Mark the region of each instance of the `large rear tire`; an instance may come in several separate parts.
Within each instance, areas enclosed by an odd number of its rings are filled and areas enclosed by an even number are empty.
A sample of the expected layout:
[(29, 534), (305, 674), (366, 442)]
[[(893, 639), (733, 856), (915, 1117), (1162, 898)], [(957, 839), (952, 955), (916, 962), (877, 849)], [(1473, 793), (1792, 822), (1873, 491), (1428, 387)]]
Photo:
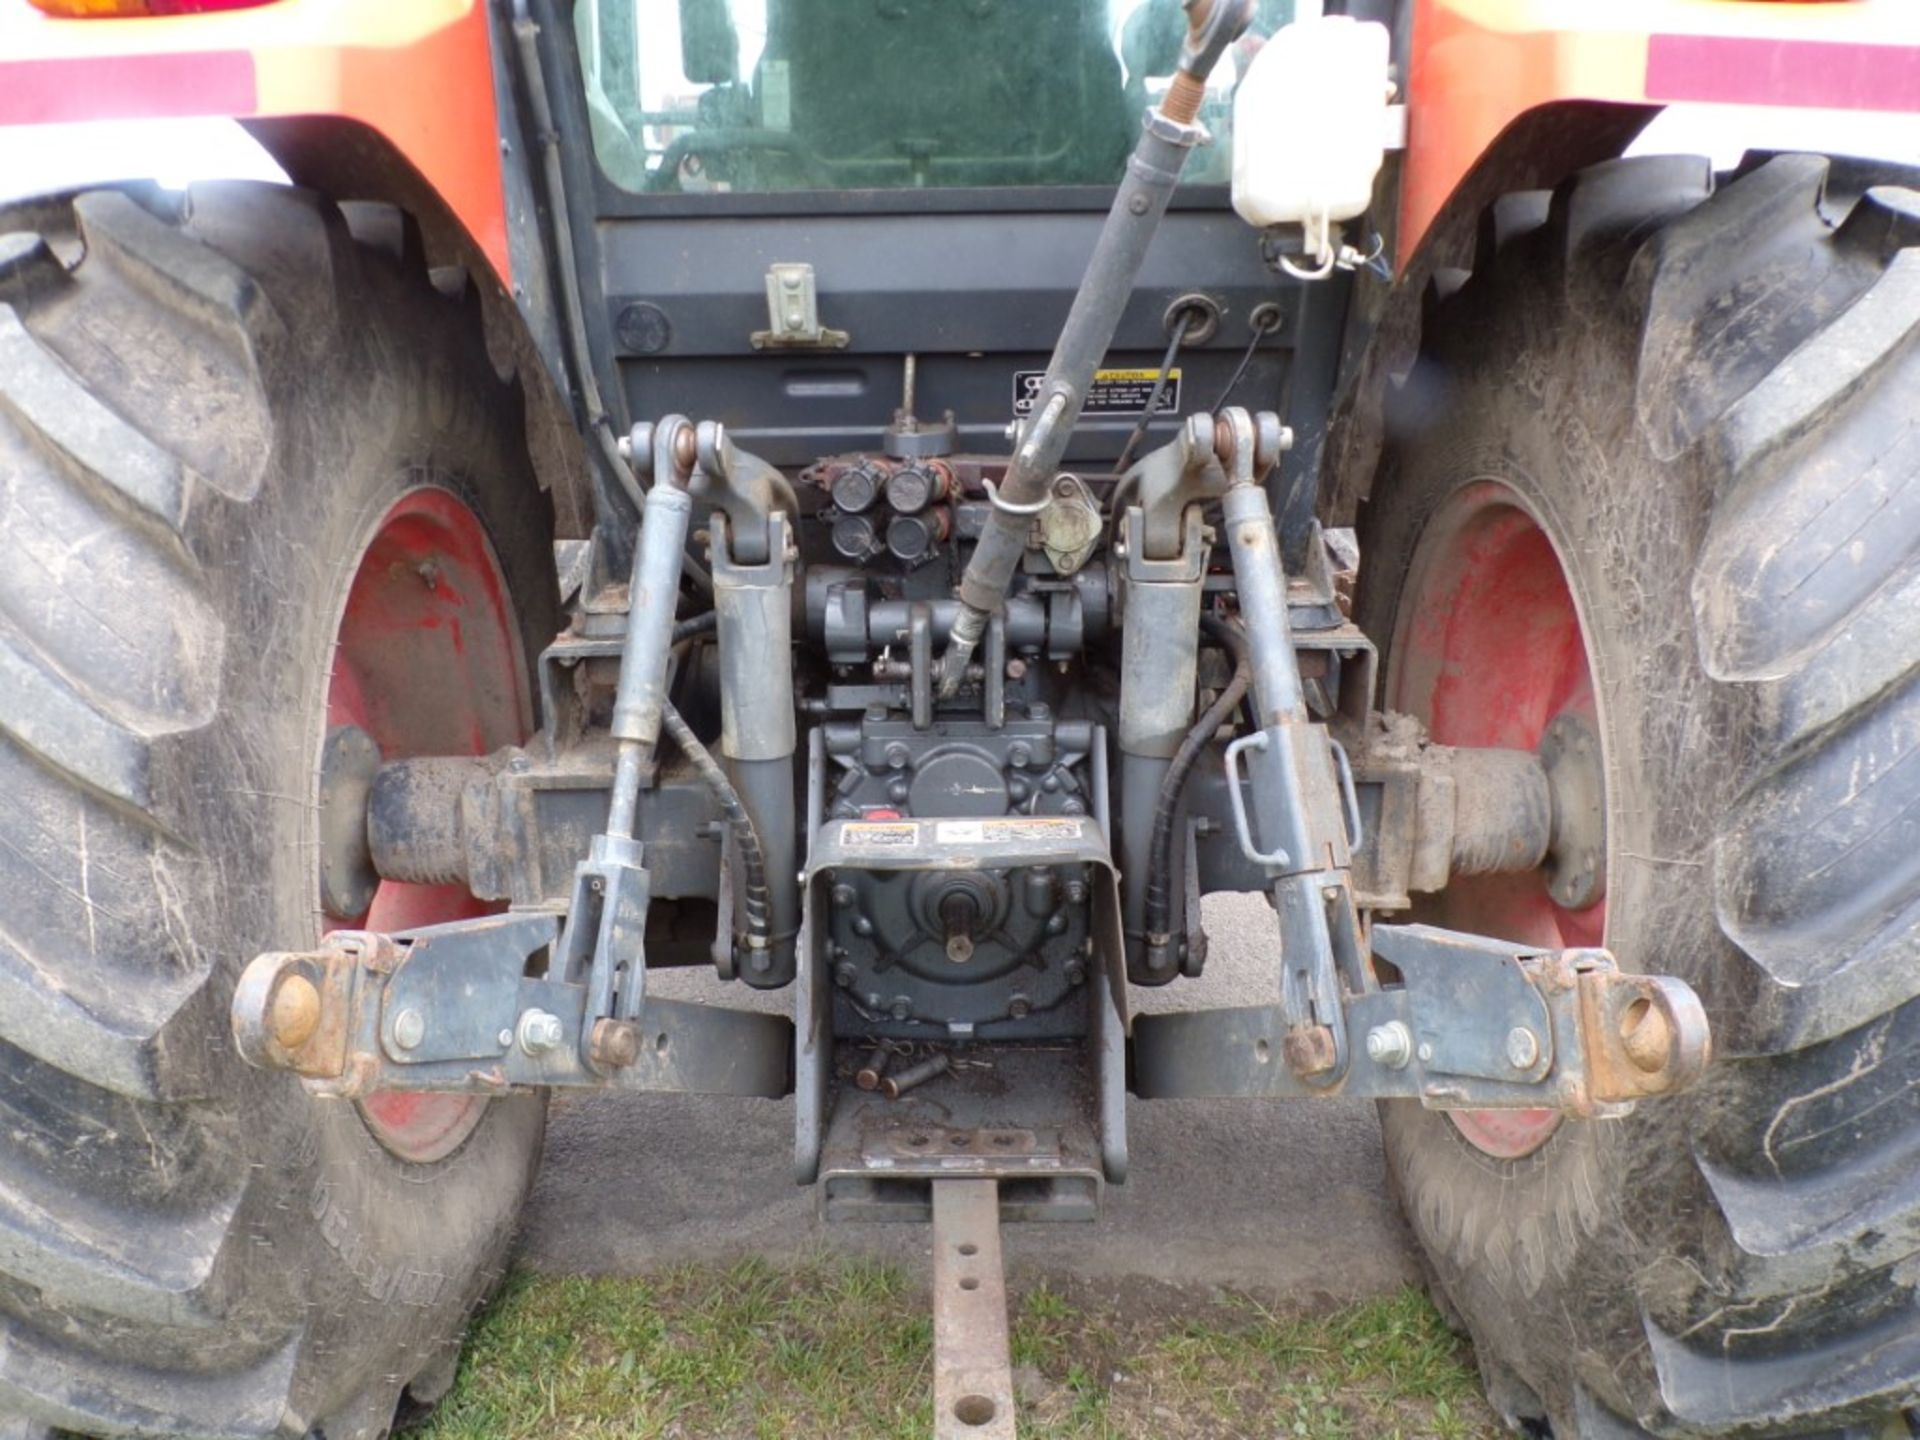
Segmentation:
[(1458, 743), (1534, 743), (1557, 713), (1587, 714), (1604, 755), (1606, 891), (1599, 903), (1564, 909), (1541, 876), (1461, 885), (1438, 899), (1427, 917), (1537, 940), (1604, 938), (1626, 967), (1683, 975), (1708, 1003), (1718, 1058), (1700, 1089), (1618, 1121), (1484, 1130), (1402, 1103), (1382, 1107), (1390, 1169), (1445, 1303), (1471, 1331), (1494, 1403), (1517, 1425), (1559, 1436), (1906, 1436), (1920, 1398), (1920, 530), (1920, 193), (1891, 187), (1832, 201), (1826, 160), (1784, 155), (1752, 164), (1718, 187), (1705, 161), (1649, 157), (1597, 166), (1553, 192), (1507, 196), (1485, 218), (1472, 275), (1449, 274), (1430, 299), (1420, 361), (1393, 403), (1389, 440), (1362, 519), (1361, 624), (1388, 643), (1384, 704), (1422, 714)]
[(549, 508), (530, 475), (517, 388), (488, 362), (477, 297), (446, 273), (431, 285), (413, 230), (395, 211), (333, 205), (295, 190), (224, 184), (175, 200), (103, 190), (0, 214), (0, 897), (0, 1432), (361, 1439), (386, 1434), (403, 1394), (430, 1403), (450, 1382), (464, 1318), (497, 1276), (537, 1160), (545, 1106), (535, 1098), (495, 1101), (410, 1137), (414, 1112), (313, 1101), (292, 1078), (249, 1070), (235, 1055), (225, 1012), (237, 971), (259, 950), (299, 947), (346, 918), (322, 914), (316, 822), (319, 756), (344, 692), (392, 735), (435, 746), (429, 715), (460, 716), (452, 749), (485, 749), (523, 739), (531, 723), (529, 660), (553, 634), (555, 603)]

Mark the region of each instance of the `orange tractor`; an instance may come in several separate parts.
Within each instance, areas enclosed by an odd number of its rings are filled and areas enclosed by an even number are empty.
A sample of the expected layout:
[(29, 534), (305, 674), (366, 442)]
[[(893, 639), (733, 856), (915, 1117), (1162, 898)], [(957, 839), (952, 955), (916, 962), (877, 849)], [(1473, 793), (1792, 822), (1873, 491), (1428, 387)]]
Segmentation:
[[(1920, 441), (1920, 193), (1897, 165), (1757, 152), (1732, 165), (1627, 150), (1664, 106), (1920, 112), (1920, 10), (1881, 0), (1251, 0), (0, 0), (0, 125), (215, 115), (239, 120), (294, 183), (100, 187), (0, 208), (0, 1435), (377, 1437), (448, 1388), (464, 1323), (500, 1274), (555, 1088), (792, 1097), (795, 1173), (831, 1220), (932, 1220), (938, 1434), (1012, 1436), (999, 1221), (1091, 1220), (1128, 1171), (1127, 1108), (1171, 1097), (1378, 1100), (1390, 1169), (1443, 1309), (1472, 1335), (1493, 1406), (1526, 1435), (1888, 1439), (1920, 1433)], [(1129, 996), (1203, 972), (1206, 891), (1264, 894), (1275, 917), (1259, 1004), (1133, 1016)], [(694, 965), (773, 998), (739, 1008), (650, 993), (648, 972)]]

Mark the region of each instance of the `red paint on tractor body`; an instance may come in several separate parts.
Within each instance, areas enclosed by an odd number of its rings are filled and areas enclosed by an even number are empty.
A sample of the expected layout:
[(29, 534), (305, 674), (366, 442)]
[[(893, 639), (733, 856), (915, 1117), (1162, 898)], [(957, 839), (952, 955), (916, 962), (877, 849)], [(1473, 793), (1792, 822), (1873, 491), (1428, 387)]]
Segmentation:
[(253, 56), (244, 52), (182, 52), (0, 62), (0, 125), (39, 124), (134, 118), (169, 118), (252, 113), (258, 103)]
[(1716, 35), (1657, 34), (1649, 38), (1645, 86), (1648, 100), (1888, 111), (1920, 110), (1920, 50), (1901, 46)]

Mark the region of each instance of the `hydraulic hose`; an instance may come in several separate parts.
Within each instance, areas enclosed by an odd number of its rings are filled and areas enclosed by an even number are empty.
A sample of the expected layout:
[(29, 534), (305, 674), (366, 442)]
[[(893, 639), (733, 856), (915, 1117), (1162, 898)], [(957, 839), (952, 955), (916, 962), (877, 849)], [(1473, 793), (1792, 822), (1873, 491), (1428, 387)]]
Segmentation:
[(1187, 780), (1208, 743), (1245, 698), (1252, 681), (1252, 662), (1245, 638), (1237, 629), (1213, 615), (1204, 615), (1201, 622), (1207, 634), (1235, 655), (1235, 668), (1229, 683), (1183, 739), (1164, 776), (1153, 817), (1149, 847), (1149, 866), (1144, 903), (1144, 927), (1149, 947), (1169, 945), (1172, 856), (1175, 821)]
[[(670, 703), (663, 708), (663, 721), (668, 734), (693, 764), (723, 810), (733, 831), (740, 864), (748, 948), (764, 951), (770, 943), (770, 902), (764, 851), (751, 818), (722, 767)], [(711, 615), (699, 618), (711, 622)]]
[(675, 624), (671, 633), (671, 640), (675, 644), (715, 630), (717, 623), (717, 611), (708, 611), (699, 615), (680, 621)]

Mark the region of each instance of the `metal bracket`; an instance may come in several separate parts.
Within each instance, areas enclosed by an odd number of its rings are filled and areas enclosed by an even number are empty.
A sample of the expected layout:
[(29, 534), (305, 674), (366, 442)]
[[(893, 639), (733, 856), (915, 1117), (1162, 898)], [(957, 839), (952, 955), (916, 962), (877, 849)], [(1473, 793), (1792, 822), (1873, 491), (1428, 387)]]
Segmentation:
[(1712, 1051), (1704, 1009), (1692, 989), (1677, 978), (1623, 973), (1602, 950), (1551, 951), (1424, 926), (1375, 926), (1372, 935), (1374, 955), (1398, 971), (1401, 983), (1345, 997), (1344, 1020), (1351, 1061), (1339, 1083), (1316, 1087), (1276, 1061), (1284, 1044), (1287, 1020), (1278, 1005), (1138, 1017), (1133, 1034), (1135, 1093), (1142, 1098), (1351, 1096), (1376, 1099), (1416, 1099), (1434, 1109), (1554, 1109), (1583, 1119), (1622, 1114), (1638, 1099), (1675, 1092), (1699, 1080)]
[(335, 931), (312, 953), (264, 953), (248, 965), (235, 992), (230, 1019), (241, 1055), (256, 1066), (293, 1071), (315, 1093), (355, 1099), (377, 1090), (491, 1095), (522, 1088), (568, 1086), (777, 1097), (787, 1094), (791, 1025), (784, 1017), (671, 1001), (639, 1002), (637, 985), (632, 1019), (610, 1020), (589, 1004), (589, 989), (539, 961), (560, 939), (560, 918), (548, 912), (512, 912), (394, 934)]
[[(1189, 517), (1198, 514), (1198, 507), (1224, 493), (1229, 479), (1215, 454), (1215, 421), (1210, 414), (1192, 414), (1171, 441), (1147, 453), (1131, 466), (1117, 488), (1112, 508), (1127, 517), (1128, 560), (1182, 561), (1189, 553)], [(1132, 517), (1136, 508), (1141, 516), (1137, 535)]]
[(757, 566), (782, 560), (771, 532), (773, 514), (782, 511), (797, 519), (800, 507), (791, 485), (776, 467), (734, 445), (721, 422), (701, 421), (696, 430), (696, 461), (688, 490), (693, 498), (726, 514), (732, 549), (731, 560), (737, 564)]
[(849, 332), (822, 327), (819, 320), (817, 290), (813, 266), (806, 262), (776, 262), (769, 266), (765, 279), (769, 329), (751, 333), (750, 342), (755, 349), (845, 349), (850, 343)]
[(1082, 570), (1098, 547), (1103, 529), (1101, 506), (1079, 476), (1064, 472), (1056, 477), (1050, 489), (1050, 502), (1043, 510), (1036, 524), (1037, 537), (1041, 548), (1058, 576), (1068, 577)]

